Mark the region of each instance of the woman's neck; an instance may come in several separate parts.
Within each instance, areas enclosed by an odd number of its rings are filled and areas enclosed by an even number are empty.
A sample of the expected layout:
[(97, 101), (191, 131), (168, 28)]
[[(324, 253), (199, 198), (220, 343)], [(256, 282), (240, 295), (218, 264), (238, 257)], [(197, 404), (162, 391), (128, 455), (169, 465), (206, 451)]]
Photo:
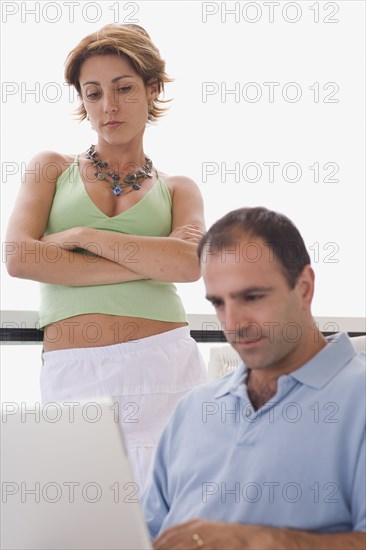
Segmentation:
[(109, 168), (117, 173), (128, 173), (137, 171), (142, 166), (146, 163), (145, 156), (142, 143), (135, 145), (130, 144), (128, 145), (113, 145), (103, 142), (99, 142), (95, 147), (95, 150), (100, 161), (107, 162)]

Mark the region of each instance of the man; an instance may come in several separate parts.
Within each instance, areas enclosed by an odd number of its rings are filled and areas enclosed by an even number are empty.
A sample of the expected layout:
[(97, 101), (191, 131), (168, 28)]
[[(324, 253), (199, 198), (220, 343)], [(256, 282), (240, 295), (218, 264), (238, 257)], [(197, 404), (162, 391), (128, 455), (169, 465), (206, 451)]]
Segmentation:
[(291, 549), (364, 549), (366, 524), (365, 469), (365, 366), (361, 354), (357, 355), (347, 335), (341, 334), (325, 339), (317, 328), (310, 310), (314, 289), (314, 275), (302, 237), (287, 217), (263, 208), (244, 208), (230, 213), (214, 224), (201, 241), (198, 251), (208, 298), (214, 306), (228, 341), (238, 352), (243, 362), (236, 372), (210, 384), (195, 389), (180, 402), (160, 441), (156, 457), (151, 485), (143, 497), (146, 517), (157, 549)]

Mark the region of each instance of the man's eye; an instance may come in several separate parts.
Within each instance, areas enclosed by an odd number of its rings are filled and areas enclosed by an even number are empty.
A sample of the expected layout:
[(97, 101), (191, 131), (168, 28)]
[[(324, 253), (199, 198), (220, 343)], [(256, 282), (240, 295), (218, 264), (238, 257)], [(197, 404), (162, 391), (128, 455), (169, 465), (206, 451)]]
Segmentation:
[(249, 295), (246, 297), (247, 301), (255, 301), (259, 300), (265, 296), (261, 294), (252, 294), (254, 295)]
[(212, 304), (216, 309), (221, 307), (223, 306), (223, 302), (218, 300), (212, 300), (211, 302)]

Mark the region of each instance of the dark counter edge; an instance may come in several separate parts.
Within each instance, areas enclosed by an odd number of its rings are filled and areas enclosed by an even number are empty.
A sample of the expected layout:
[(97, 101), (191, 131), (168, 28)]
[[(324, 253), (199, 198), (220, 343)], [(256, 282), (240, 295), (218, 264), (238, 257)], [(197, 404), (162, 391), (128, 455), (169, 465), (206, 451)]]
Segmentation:
[[(43, 331), (35, 328), (0, 328), (0, 344), (3, 343), (17, 342), (20, 344), (43, 342)], [(190, 333), (193, 339), (198, 343), (225, 343), (226, 341), (223, 331), (213, 330), (191, 330)], [(365, 332), (347, 332), (350, 337), (362, 336), (366, 334)], [(326, 337), (336, 332), (323, 332)]]

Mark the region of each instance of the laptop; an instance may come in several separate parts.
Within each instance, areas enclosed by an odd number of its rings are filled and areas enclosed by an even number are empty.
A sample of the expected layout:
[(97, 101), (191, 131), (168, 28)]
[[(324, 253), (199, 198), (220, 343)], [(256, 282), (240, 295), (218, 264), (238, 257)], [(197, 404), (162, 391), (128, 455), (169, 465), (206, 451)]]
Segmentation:
[(110, 398), (92, 402), (34, 405), (3, 403), (1, 415), (1, 549), (6, 550), (33, 550), (37, 549), (58, 550), (78, 550), (151, 549), (152, 545), (140, 506), (138, 486), (133, 480), (118, 420), (117, 406)]

